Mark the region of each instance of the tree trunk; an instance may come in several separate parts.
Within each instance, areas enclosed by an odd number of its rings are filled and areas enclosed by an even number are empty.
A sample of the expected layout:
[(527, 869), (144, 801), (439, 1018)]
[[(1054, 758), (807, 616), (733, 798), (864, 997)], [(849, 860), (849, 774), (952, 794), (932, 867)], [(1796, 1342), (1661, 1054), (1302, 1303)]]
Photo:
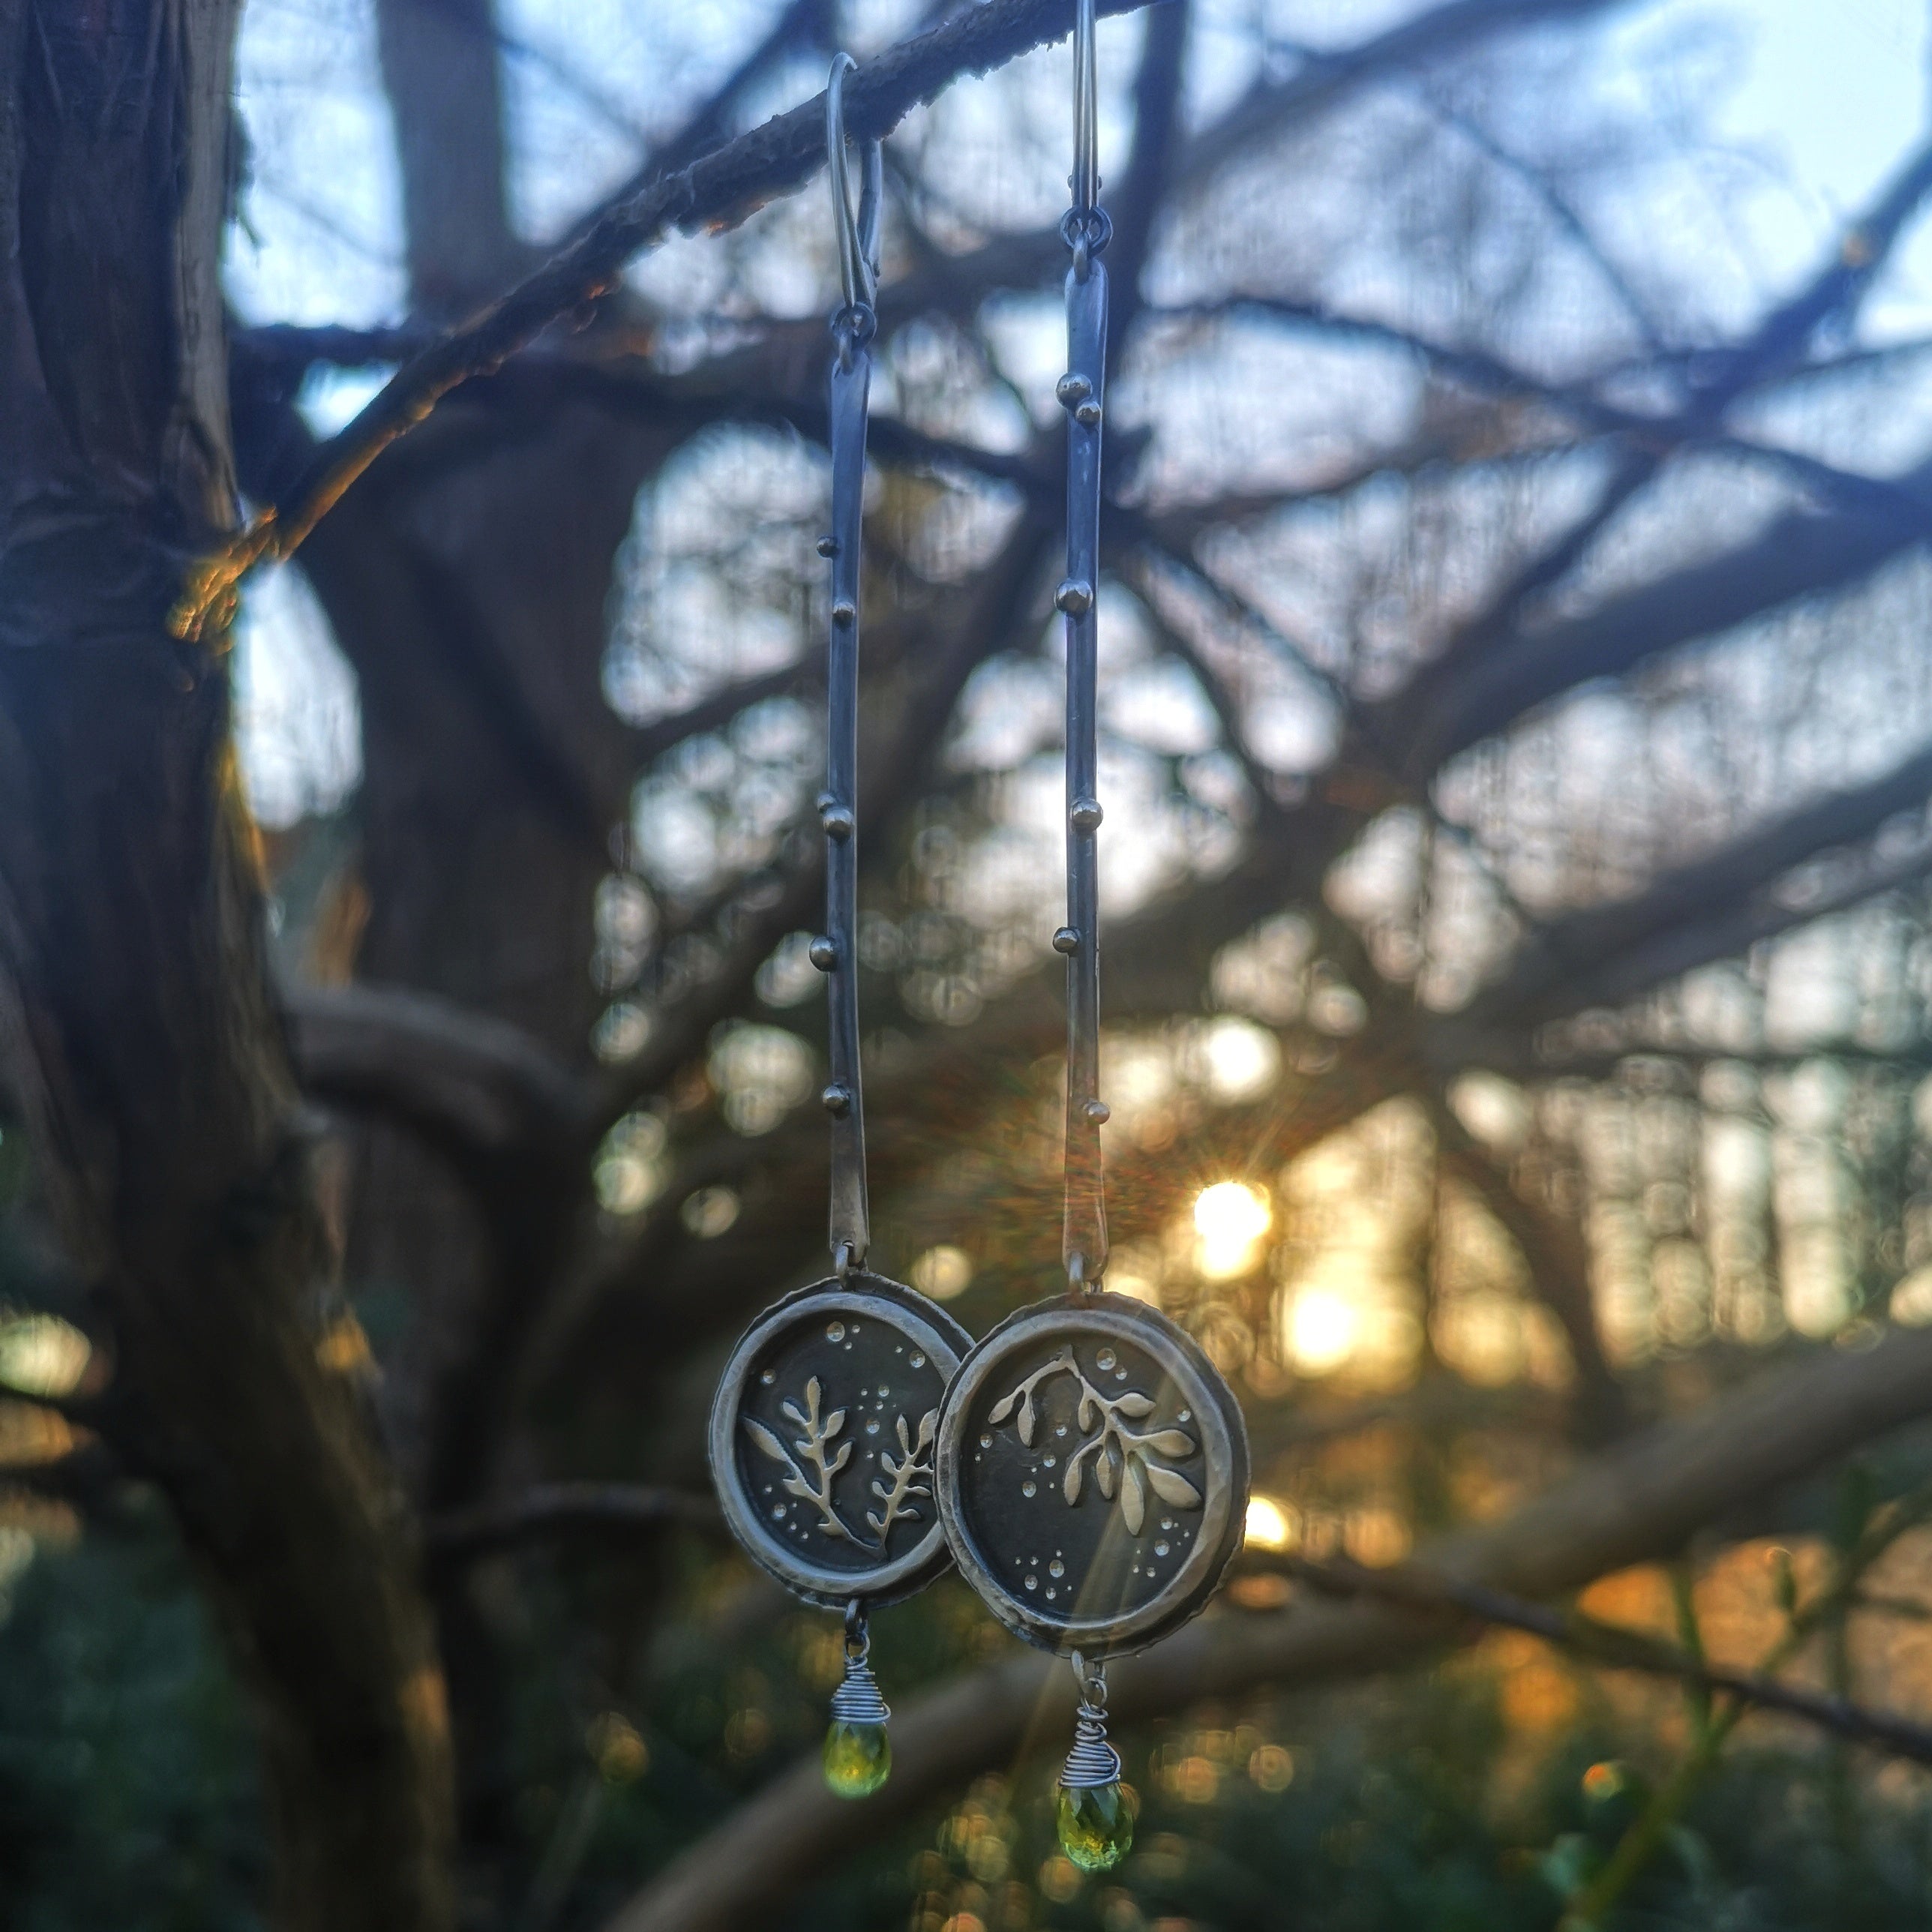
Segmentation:
[(283, 1029), (268, 984), (252, 832), (235, 785), (224, 659), (172, 640), (166, 620), (185, 561), (232, 520), (218, 261), (230, 134), (229, 66), (237, 0), (0, 0), (0, 1066), (34, 1134), (48, 1192), (94, 1289), (114, 1358), (104, 1420), (120, 1450), (168, 1495), (261, 1708), (280, 1926), (430, 1932), (450, 1922), (451, 1780), (441, 1675), (396, 1492), (352, 1384), (317, 1356), (331, 1270)]

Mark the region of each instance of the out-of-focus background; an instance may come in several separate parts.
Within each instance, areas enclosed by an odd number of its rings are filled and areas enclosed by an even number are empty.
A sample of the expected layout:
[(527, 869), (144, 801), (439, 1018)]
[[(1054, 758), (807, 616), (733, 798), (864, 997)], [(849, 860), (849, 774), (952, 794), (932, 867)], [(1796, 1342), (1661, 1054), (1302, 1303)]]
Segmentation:
[[(1908, 0), (1180, 0), (1102, 23), (1102, 166), (1118, 236), (1102, 598), (1103, 1089), (1115, 1244), (1110, 1286), (1166, 1309), (1207, 1348), (1242, 1399), (1256, 1451), (1249, 1544), (1213, 1628), (1302, 1614), (1288, 1559), (1396, 1569), (1768, 1378), (1804, 1377), (1932, 1322), (1932, 22)], [(821, 753), (824, 318), (836, 256), (822, 182), (726, 232), (677, 238), (633, 263), (620, 290), (452, 398), (356, 486), (293, 563), (248, 586), (237, 654), (238, 752), (343, 1262), (328, 1364), (357, 1379), (423, 1522), (458, 1748), (463, 1922), (531, 1932), (600, 1926), (815, 1748), (840, 1661), (836, 1622), (766, 1584), (706, 1521), (701, 1419), (731, 1341), (780, 1292), (822, 1271), (820, 977), (806, 955)], [(1233, 1669), (1124, 1732), (1137, 1849), (1118, 1870), (1087, 1877), (1058, 1853), (1048, 1750), (951, 1760), (864, 1842), (799, 1863), (764, 1922), (802, 1928), (1918, 1926), (1932, 1914), (1932, 1811), (1923, 1768), (1795, 1718), (1714, 1715), (1708, 1696), (1491, 1627), (1342, 1684)], [(964, 79), (891, 138), (867, 556), (862, 950), (877, 1258), (976, 1332), (1051, 1291), (1058, 1264), (1060, 644), (1054, 551), (1070, 57), (1064, 44)], [(810, 96), (844, 46), (863, 57), (946, 16), (905, 0), (247, 0), (235, 76), (243, 137), (225, 282), (244, 489), (271, 499), (412, 348), (541, 260), (603, 200)], [(21, 1132), (0, 1130), (0, 1925), (10, 1932), (254, 1927), (268, 1844), (256, 1742), (198, 1576), (139, 1471), (104, 1463), (62, 1400), (103, 1340), (50, 1282)], [(1709, 1518), (1551, 1586), (1590, 1614), (1855, 1702), (1932, 1714), (1932, 1438), (1821, 1454)], [(878, 1619), (877, 1660), (902, 1708), (1012, 1652), (956, 1580)], [(356, 1028), (401, 1014), (417, 1058), (371, 1065)], [(554, 1485), (674, 1492), (667, 1512)]]

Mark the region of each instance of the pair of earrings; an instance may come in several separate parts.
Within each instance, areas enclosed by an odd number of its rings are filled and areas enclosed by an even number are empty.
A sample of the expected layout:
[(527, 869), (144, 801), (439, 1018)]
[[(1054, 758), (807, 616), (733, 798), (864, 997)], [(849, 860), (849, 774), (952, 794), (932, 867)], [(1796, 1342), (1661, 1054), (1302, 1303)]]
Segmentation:
[(864, 1268), (869, 1241), (858, 1042), (856, 951), (857, 627), (866, 424), (877, 272), (880, 152), (867, 143), (858, 214), (853, 214), (842, 109), (848, 56), (836, 57), (827, 90), (828, 161), (838, 227), (844, 302), (831, 322), (832, 534), (820, 544), (832, 565), (826, 784), (818, 805), (826, 843), (827, 922), (810, 956), (829, 976), (833, 1275), (777, 1303), (740, 1340), (720, 1384), (710, 1419), (710, 1463), (728, 1524), (752, 1557), (801, 1598), (845, 1613), (845, 1665), (824, 1750), (827, 1784), (842, 1796), (867, 1796), (890, 1774), (889, 1712), (868, 1662), (868, 1612), (921, 1589), (952, 1564), (1014, 1635), (1071, 1661), (1080, 1688), (1076, 1739), (1060, 1776), (1058, 1830), (1066, 1855), (1088, 1870), (1111, 1867), (1131, 1844), (1132, 1814), (1106, 1727), (1106, 1660), (1154, 1643), (1204, 1607), (1241, 1540), (1250, 1474), (1245, 1427), (1232, 1391), (1190, 1337), (1153, 1308), (1102, 1291), (1107, 1243), (1099, 1078), (1096, 614), (1108, 283), (1100, 259), (1112, 230), (1098, 200), (1093, 0), (1078, 0), (1076, 31), (1073, 204), (1064, 220), (1070, 367), (1057, 392), (1068, 417), (1067, 570), (1054, 599), (1066, 621), (1067, 920), (1052, 942), (1068, 960), (1068, 1066), (1063, 1252), (1068, 1292), (1015, 1313), (976, 1343), (933, 1302)]

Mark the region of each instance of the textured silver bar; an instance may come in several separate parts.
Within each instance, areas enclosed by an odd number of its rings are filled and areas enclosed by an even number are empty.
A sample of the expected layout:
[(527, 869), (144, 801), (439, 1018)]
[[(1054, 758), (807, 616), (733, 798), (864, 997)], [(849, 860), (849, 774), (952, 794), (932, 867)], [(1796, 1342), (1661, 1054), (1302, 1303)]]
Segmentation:
[(1097, 785), (1097, 595), (1108, 286), (1105, 268), (1088, 254), (1083, 276), (1078, 255), (1066, 280), (1069, 367), (1058, 392), (1068, 419), (1066, 575), (1055, 599), (1065, 618), (1066, 649), (1066, 740), (1067, 922), (1054, 943), (1068, 956), (1067, 1063), (1063, 1259), (1076, 1288), (1096, 1288), (1106, 1265), (1108, 1248), (1098, 1088), (1099, 1000), (1097, 833), (1102, 818)]
[(870, 1246), (858, 1015), (856, 795), (860, 573), (870, 356), (856, 330), (842, 329), (830, 373), (830, 407), (832, 471), (831, 620), (830, 623), (826, 780), (818, 806), (826, 836), (826, 910), (824, 953), (828, 976), (830, 1081), (826, 1090), (831, 1139), (830, 1246), (842, 1272), (863, 1264)]

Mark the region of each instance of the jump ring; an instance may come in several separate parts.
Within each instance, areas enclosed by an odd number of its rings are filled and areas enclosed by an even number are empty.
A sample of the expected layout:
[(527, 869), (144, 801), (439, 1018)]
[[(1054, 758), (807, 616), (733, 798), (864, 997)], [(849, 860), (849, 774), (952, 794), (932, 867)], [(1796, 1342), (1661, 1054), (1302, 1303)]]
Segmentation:
[(1096, 206), (1085, 210), (1070, 206), (1062, 216), (1059, 232), (1066, 248), (1074, 250), (1084, 239), (1089, 256), (1096, 256), (1106, 249), (1113, 236), (1113, 224), (1105, 208)]

